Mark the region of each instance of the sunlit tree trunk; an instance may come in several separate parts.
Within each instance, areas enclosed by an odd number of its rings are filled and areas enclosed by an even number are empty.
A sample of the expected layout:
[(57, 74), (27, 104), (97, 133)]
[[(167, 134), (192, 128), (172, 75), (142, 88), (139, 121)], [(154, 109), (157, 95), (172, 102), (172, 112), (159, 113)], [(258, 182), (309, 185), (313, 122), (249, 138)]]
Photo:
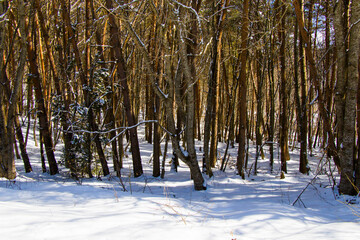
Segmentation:
[[(4, 65), (5, 46), (6, 30), (6, 21), (1, 21), (0, 24), (0, 92), (0, 177), (4, 177), (8, 179), (14, 179), (16, 176), (15, 162), (14, 155), (14, 125), (13, 123), (16, 111), (17, 100), (19, 89), (14, 88), (15, 98), (9, 99), (14, 102), (9, 101), (9, 105), (4, 102), (5, 99), (7, 99), (6, 92), (4, 87), (7, 80), (8, 82)], [(7, 17), (6, 12), (8, 8), (7, 2), (0, 2), (0, 13), (6, 18)], [(18, 73), (23, 73), (25, 63), (25, 53), (22, 61), (22, 70), (19, 66)], [(24, 28), (25, 14), (22, 14), (23, 19), (20, 19), (21, 26), (24, 34)], [(24, 11), (24, 7), (21, 1), (16, 1), (21, 4), (18, 7)], [(23, 51), (25, 47), (24, 44), (22, 47)], [(26, 37), (23, 34), (22, 39)]]
[[(47, 58), (49, 62), (50, 68), (54, 82), (55, 89), (57, 97), (56, 99), (60, 100), (64, 107), (60, 109), (60, 121), (63, 131), (63, 139), (65, 148), (64, 149), (65, 155), (64, 153), (65, 163), (68, 168), (69, 166), (72, 173), (75, 173), (76, 171), (74, 167), (75, 155), (72, 150), (72, 142), (71, 144), (72, 137), (72, 133), (69, 132), (68, 116), (67, 115), (69, 111), (68, 104), (65, 103), (65, 98), (64, 89), (61, 89), (60, 76), (55, 63), (55, 60), (52, 49), (50, 45), (50, 37), (48, 31), (45, 26), (45, 22), (43, 14), (41, 10), (40, 0), (35, 0), (35, 6), (37, 13), (39, 21), (38, 22), (40, 26), (40, 30), (43, 38), (39, 41), (44, 41), (46, 49)], [(62, 59), (64, 57), (59, 57)]]

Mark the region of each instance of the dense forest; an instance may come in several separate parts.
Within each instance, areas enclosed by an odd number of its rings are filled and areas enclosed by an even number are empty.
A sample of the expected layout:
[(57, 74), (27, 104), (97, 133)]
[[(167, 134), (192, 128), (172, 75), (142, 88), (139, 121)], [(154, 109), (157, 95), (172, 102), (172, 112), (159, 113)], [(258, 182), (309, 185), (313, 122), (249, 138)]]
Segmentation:
[[(99, 166), (104, 177), (110, 173), (109, 160), (113, 163), (115, 173), (120, 177), (125, 149), (131, 149), (134, 178), (143, 174), (137, 127), (144, 124), (146, 141), (153, 146), (153, 177), (164, 176), (164, 165), (167, 143), (171, 143), (174, 157), (172, 163), (175, 169), (180, 160), (189, 167), (195, 190), (205, 190), (203, 173), (211, 177), (216, 164), (223, 170), (227, 163), (227, 150), (222, 157), (217, 153), (219, 141), (226, 143), (227, 148), (238, 147), (236, 167), (239, 177), (245, 178), (250, 140), (256, 144), (256, 160), (263, 157), (263, 149), (266, 144), (270, 148), (269, 169), (273, 168), (275, 147), (280, 149), (281, 177), (286, 177), (290, 148), (300, 148), (299, 171), (305, 175), (309, 171), (308, 158), (315, 148), (320, 148), (340, 173), (339, 191), (344, 194), (354, 195), (360, 191), (360, 93), (359, 87), (360, 1), (352, 0), (273, 0), (233, 0), (144, 0), (124, 1), (102, 0), (51, 0), (4, 1), (0, 3), (0, 177), (11, 179), (16, 178), (15, 157), (21, 157), (26, 173), (33, 170), (26, 149), (28, 136), (36, 133), (34, 126), (38, 126), (40, 136), (37, 144), (42, 155), (43, 171), (54, 175), (58, 173), (60, 164), (69, 169), (73, 178), (92, 177), (100, 173), (94, 171), (94, 165)], [(202, 140), (203, 159), (196, 157), (195, 140)], [(54, 149), (59, 142), (64, 144), (62, 159), (55, 158)], [(166, 141), (165, 149), (161, 149), (160, 143)], [(255, 161), (254, 174), (257, 168)]]

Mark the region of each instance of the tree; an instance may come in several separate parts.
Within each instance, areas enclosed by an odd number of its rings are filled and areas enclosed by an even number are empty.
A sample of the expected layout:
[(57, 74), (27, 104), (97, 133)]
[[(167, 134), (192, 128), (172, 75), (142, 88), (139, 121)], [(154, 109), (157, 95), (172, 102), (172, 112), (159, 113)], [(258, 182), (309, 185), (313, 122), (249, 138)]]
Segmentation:
[[(294, 64), (295, 78), (294, 76), (295, 84), (295, 90), (297, 113), (297, 120), (299, 125), (300, 143), (300, 152), (299, 171), (302, 173), (307, 173), (309, 170), (308, 166), (307, 151), (307, 96), (306, 75), (305, 77), (306, 68), (303, 41), (301, 35), (298, 37), (298, 27), (296, 22), (295, 32), (294, 47)], [(302, 2), (299, 0), (299, 4), (301, 7), (301, 11), (303, 12)], [(298, 73), (300, 70), (300, 84)], [(297, 43), (298, 39), (299, 38), (299, 46)], [(302, 17), (304, 15), (301, 13)], [(300, 64), (297, 63), (300, 62)]]
[[(26, 19), (25, 12), (25, 6), (23, 1), (17, 0), (16, 4), (18, 12), (18, 18), (17, 20), (21, 36), (20, 37), (20, 45), (19, 64), (17, 69), (15, 78), (13, 81), (10, 98), (7, 96), (5, 87), (8, 83), (9, 80), (6, 75), (6, 67), (3, 62), (4, 56), (4, 50), (6, 33), (5, 26), (6, 28), (5, 21), (0, 21), (0, 83), (0, 107), (1, 105), (0, 114), (0, 177), (4, 177), (8, 179), (13, 179), (16, 177), (16, 173), (14, 155), (14, 123), (16, 116), (15, 116), (21, 85), (21, 83), (24, 73), (26, 61), (26, 42), (25, 19)], [(6, 15), (9, 9), (8, 8), (7, 2), (0, 2), (0, 13)], [(9, 105), (5, 104), (5, 99), (9, 100)]]
[[(337, 141), (340, 160), (340, 169), (341, 173), (339, 187), (339, 192), (343, 194), (356, 194), (354, 187), (354, 159), (355, 133), (356, 105), (356, 100), (359, 78), (359, 54), (360, 26), (357, 24), (360, 17), (360, 1), (354, 1), (350, 2), (345, 0), (334, 4), (334, 15), (335, 35), (337, 47), (337, 52), (339, 64), (338, 69), (338, 80), (336, 88), (336, 97), (335, 99), (338, 129), (337, 130), (338, 137)], [(350, 13), (350, 21), (347, 17), (348, 12)]]
[(239, 69), (240, 67), (240, 72), (238, 77), (239, 85), (239, 102), (240, 112), (239, 141), (239, 145), (238, 152), (237, 161), (236, 165), (238, 174), (243, 178), (245, 177), (244, 170), (244, 166), (246, 138), (246, 134), (247, 104), (247, 59), (248, 52), (247, 47), (249, 28), (249, 0), (244, 0), (244, 8), (242, 17), (243, 23), (241, 30), (241, 47), (240, 64)]
[(279, 59), (280, 67), (280, 89), (279, 93), (280, 103), (280, 139), (281, 161), (281, 171), (287, 174), (287, 165), (286, 161), (290, 159), (289, 155), (288, 142), (288, 103), (287, 92), (286, 65), (285, 51), (286, 45), (286, 28), (285, 24), (286, 10), (286, 6), (284, 0), (277, 0), (274, 5), (275, 5), (277, 20), (279, 24), (278, 31), (278, 39), (280, 43)]
[[(216, 162), (217, 158), (218, 134), (218, 128), (219, 94), (219, 90), (221, 67), (222, 42), (224, 23), (227, 13), (226, 9), (229, 4), (229, 0), (223, 0), (219, 2), (219, 5), (215, 9), (221, 13), (218, 15), (214, 15), (214, 32), (212, 54), (212, 58), (210, 63), (208, 88), (207, 103), (205, 118), (204, 143), (204, 158), (205, 166), (207, 174), (211, 177), (212, 173), (211, 167), (215, 167)], [(210, 155), (209, 152), (209, 141), (211, 141), (210, 146)]]
[(122, 94), (123, 96), (123, 100), (127, 121), (127, 122), (131, 128), (129, 129), (131, 145), (132, 156), (133, 162), (133, 168), (134, 176), (137, 177), (141, 176), (143, 173), (139, 145), (136, 128), (134, 126), (136, 125), (135, 118), (134, 114), (133, 114), (130, 100), (129, 93), (128, 81), (125, 62), (123, 55), (121, 44), (120, 32), (116, 22), (115, 16), (113, 12), (113, 7), (112, 0), (106, 0), (106, 7), (112, 12), (109, 13), (110, 33), (111, 35), (110, 42), (113, 47), (114, 54), (116, 59), (117, 76), (121, 83)]
[[(168, 38), (161, 42), (163, 48), (168, 52), (171, 48), (169, 45), (169, 38), (174, 39), (178, 47), (178, 61), (181, 68), (177, 68), (177, 76), (183, 76), (186, 92), (185, 98), (186, 102), (185, 123), (186, 128), (184, 141), (186, 145), (186, 151), (181, 145), (180, 139), (176, 130), (176, 125), (174, 117), (174, 103), (177, 103), (175, 93), (181, 92), (179, 88), (180, 84), (176, 83), (179, 79), (174, 79), (171, 70), (171, 63), (169, 58), (165, 58), (164, 64), (166, 80), (169, 87), (167, 92), (162, 90), (157, 81), (158, 76), (152, 63), (153, 61), (143, 42), (133, 28), (130, 22), (124, 21), (126, 27), (133, 39), (137, 44), (145, 58), (144, 62), (154, 91), (163, 103), (164, 110), (167, 123), (166, 131), (170, 136), (174, 152), (190, 169), (190, 173), (193, 180), (195, 190), (203, 190), (207, 188), (204, 185), (204, 180), (199, 167), (196, 155), (195, 144), (195, 139), (194, 122), (195, 118), (194, 85), (194, 80), (191, 73), (188, 57), (186, 52), (187, 48), (184, 35), (185, 31), (184, 22), (186, 13), (190, 10), (177, 2), (179, 8), (185, 7), (180, 11), (170, 8), (169, 14), (180, 21), (176, 21), (176, 33), (178, 37), (176, 39), (172, 38), (169, 27), (171, 23), (168, 18), (158, 18), (157, 22), (163, 34)], [(168, 55), (166, 51), (164, 55)]]
[(304, 44), (306, 57), (309, 66), (310, 76), (311, 80), (314, 85), (315, 89), (317, 92), (317, 99), (320, 116), (323, 122), (323, 126), (328, 136), (328, 144), (326, 148), (329, 156), (334, 158), (334, 163), (335, 161), (336, 166), (340, 167), (340, 162), (338, 153), (335, 144), (333, 132), (331, 126), (331, 119), (325, 105), (324, 97), (320, 82), (318, 76), (315, 60), (314, 59), (310, 42), (310, 38), (309, 34), (306, 30), (302, 16), (301, 6), (298, 0), (294, 0), (293, 4), (295, 8), (295, 12), (300, 33)]
[[(48, 110), (45, 104), (45, 98), (44, 93), (39, 71), (37, 58), (36, 39), (36, 31), (37, 26), (33, 14), (33, 18), (29, 20), (31, 24), (28, 28), (27, 41), (26, 40), (27, 48), (27, 53), (29, 60), (29, 73), (30, 71), (29, 79), (32, 83), (35, 91), (35, 96), (37, 104), (37, 115), (39, 119), (40, 130), (42, 138), (41, 139), (45, 146), (45, 151), (49, 165), (51, 175), (57, 174), (59, 170), (55, 157), (54, 152), (53, 141), (51, 135), (49, 122), (48, 117)], [(35, 6), (35, 2), (33, 0), (31, 5)], [(33, 10), (36, 8), (32, 8)]]

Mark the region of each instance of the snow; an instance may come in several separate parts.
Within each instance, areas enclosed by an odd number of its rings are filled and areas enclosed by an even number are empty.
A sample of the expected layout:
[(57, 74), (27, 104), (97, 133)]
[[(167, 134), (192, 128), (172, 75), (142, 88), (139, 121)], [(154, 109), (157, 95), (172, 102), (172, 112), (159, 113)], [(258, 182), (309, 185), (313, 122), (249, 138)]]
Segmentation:
[[(336, 190), (332, 189), (329, 165), (319, 163), (323, 153), (319, 152), (308, 162), (312, 170), (309, 176), (298, 173), (298, 150), (294, 150), (288, 163), (288, 172), (285, 179), (280, 179), (280, 163), (276, 159), (273, 173), (268, 172), (268, 153), (265, 147), (265, 159), (260, 159), (258, 164), (259, 168), (256, 176), (252, 173), (243, 180), (235, 174), (235, 164), (237, 148), (230, 148), (230, 162), (225, 173), (215, 168), (213, 179), (206, 178), (207, 191), (194, 191), (188, 168), (183, 163), (178, 169), (178, 173), (170, 172), (171, 142), (169, 145), (165, 179), (151, 177), (151, 162), (152, 146), (146, 143), (140, 133), (141, 151), (145, 174), (138, 178), (131, 177), (131, 158), (126, 158), (121, 177), (127, 189), (124, 193), (118, 178), (113, 176), (81, 180), (77, 182), (69, 178), (67, 170), (62, 168), (60, 174), (53, 176), (41, 172), (41, 163), (37, 148), (29, 136), (28, 151), (35, 172), (25, 174), (21, 160), (16, 161), (18, 176), (13, 182), (0, 177), (0, 230), (2, 239), (158, 239), (304, 239), (343, 239), (360, 237), (360, 221), (359, 198), (346, 196), (338, 196)], [(249, 166), (253, 163), (255, 156), (255, 146), (251, 146)], [(292, 204), (307, 185), (309, 185), (293, 207)], [(224, 153), (225, 145), (220, 142), (220, 156)], [(322, 166), (321, 174), (316, 175), (317, 165)], [(197, 141), (197, 150), (203, 144)], [(198, 160), (203, 154), (198, 150)], [(334, 176), (338, 181), (338, 176), (333, 171)], [(348, 204), (349, 199), (356, 204)], [(57, 152), (58, 161), (61, 153)], [(56, 149), (62, 149), (59, 144)]]

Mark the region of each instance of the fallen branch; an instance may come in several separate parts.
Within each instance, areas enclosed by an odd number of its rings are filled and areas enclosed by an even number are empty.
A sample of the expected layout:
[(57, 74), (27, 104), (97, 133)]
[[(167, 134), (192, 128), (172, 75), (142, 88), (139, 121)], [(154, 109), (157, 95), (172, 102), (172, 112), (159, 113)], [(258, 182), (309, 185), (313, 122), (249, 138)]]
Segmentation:
[[(317, 172), (315, 175), (311, 180), (306, 186), (306, 187), (302, 189), (302, 190), (296, 199), (291, 205), (293, 206), (297, 203), (295, 202), (301, 201), (305, 208), (306, 208), (305, 205), (300, 198), (301, 198), (302, 195), (306, 190), (309, 186), (310, 184), (311, 186), (319, 174), (320, 172), (318, 169)], [(320, 163), (323, 160), (325, 153), (324, 151), (322, 158), (321, 156)], [(328, 158), (325, 164), (330, 160)]]

